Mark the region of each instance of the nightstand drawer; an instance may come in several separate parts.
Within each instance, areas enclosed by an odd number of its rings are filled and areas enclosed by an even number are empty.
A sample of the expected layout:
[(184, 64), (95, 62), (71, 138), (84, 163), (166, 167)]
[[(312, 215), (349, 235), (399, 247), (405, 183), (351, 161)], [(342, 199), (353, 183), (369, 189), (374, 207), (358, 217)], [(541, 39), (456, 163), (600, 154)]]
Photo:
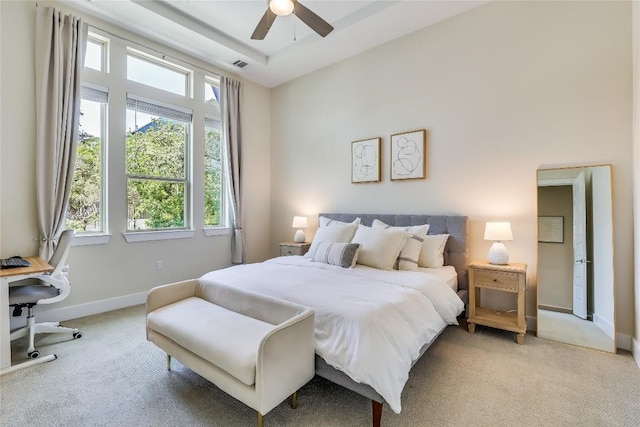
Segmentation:
[(491, 271), (477, 269), (475, 272), (475, 287), (486, 287), (506, 290), (510, 290), (514, 292), (518, 291), (519, 276), (518, 273)]
[(285, 247), (281, 247), (281, 255), (283, 256), (302, 255), (302, 250), (299, 248), (288, 246), (283, 246)]
[(297, 255), (300, 256), (306, 254), (310, 247), (310, 243), (281, 243), (280, 248), (281, 256), (293, 256)]

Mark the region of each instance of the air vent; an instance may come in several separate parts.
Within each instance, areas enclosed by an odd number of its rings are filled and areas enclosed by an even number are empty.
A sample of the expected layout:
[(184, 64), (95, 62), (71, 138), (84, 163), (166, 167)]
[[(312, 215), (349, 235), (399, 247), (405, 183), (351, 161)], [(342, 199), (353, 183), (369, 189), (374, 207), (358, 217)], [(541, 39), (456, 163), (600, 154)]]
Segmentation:
[(240, 68), (243, 68), (248, 65), (246, 62), (239, 60), (237, 60), (232, 64)]

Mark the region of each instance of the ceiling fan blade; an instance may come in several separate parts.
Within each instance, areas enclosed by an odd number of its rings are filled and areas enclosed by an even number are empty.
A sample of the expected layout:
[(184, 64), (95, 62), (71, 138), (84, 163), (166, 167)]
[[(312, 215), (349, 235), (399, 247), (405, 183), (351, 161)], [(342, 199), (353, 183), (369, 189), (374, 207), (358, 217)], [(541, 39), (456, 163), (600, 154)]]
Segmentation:
[(257, 25), (250, 39), (259, 40), (263, 40), (267, 34), (272, 25), (275, 20), (276, 16), (268, 7), (266, 11)]
[(327, 22), (309, 9), (303, 5), (299, 1), (295, 1), (294, 6), (294, 11), (295, 15), (307, 25), (321, 36), (324, 37), (328, 35), (334, 28)]

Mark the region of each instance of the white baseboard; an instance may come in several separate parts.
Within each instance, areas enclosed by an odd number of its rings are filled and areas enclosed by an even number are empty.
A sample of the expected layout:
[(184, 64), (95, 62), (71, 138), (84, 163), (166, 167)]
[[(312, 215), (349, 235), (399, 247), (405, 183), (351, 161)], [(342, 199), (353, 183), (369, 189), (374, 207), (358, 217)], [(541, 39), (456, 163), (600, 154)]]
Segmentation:
[(640, 342), (639, 342), (633, 338), (632, 341), (633, 346), (632, 349), (632, 353), (635, 360), (639, 368), (640, 368)]
[(614, 325), (610, 323), (606, 320), (598, 315), (599, 314), (594, 313), (593, 316), (593, 323), (609, 337), (609, 338), (614, 339), (615, 334), (614, 329), (615, 331)]
[[(35, 307), (35, 317), (37, 322), (60, 322), (68, 320), (106, 312), (146, 303), (147, 292), (141, 292), (139, 293), (113, 298), (72, 306), (59, 308), (54, 305), (49, 306), (43, 305)], [(20, 317), (11, 317), (11, 329), (23, 326), (25, 322), (24, 315)]]
[(632, 336), (629, 334), (616, 333), (616, 345), (618, 349), (624, 349), (622, 350), (632, 351)]

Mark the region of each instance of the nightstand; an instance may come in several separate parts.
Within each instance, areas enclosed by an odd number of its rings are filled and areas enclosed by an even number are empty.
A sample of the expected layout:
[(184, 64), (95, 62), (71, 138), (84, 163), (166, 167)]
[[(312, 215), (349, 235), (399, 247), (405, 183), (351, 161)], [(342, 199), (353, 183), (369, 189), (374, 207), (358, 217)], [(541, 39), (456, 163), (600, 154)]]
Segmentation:
[(303, 242), (305, 243), (286, 242), (284, 243), (280, 243), (281, 256), (302, 255), (306, 254), (310, 247), (312, 243)]
[[(514, 332), (517, 334), (517, 344), (524, 344), (524, 337), (526, 333), (525, 304), (526, 272), (527, 265), (513, 263), (506, 265), (496, 265), (484, 263), (471, 263), (469, 267), (469, 316), (467, 320), (469, 333), (474, 333), (476, 324), (492, 327)], [(488, 308), (482, 307), (480, 295), (481, 288), (517, 294), (517, 311), (504, 312)]]

